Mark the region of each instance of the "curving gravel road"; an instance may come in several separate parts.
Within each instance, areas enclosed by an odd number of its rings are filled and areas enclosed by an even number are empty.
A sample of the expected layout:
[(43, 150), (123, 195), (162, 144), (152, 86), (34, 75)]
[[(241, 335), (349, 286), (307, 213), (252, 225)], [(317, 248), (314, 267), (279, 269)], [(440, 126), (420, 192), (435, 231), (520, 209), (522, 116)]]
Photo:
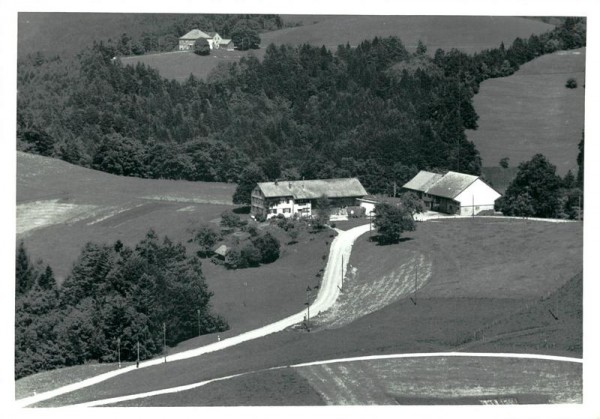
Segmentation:
[[(346, 272), (346, 267), (350, 258), (352, 247), (357, 238), (369, 230), (369, 223), (346, 231), (336, 229), (339, 235), (332, 241), (328, 260), (317, 298), (310, 306), (310, 313), (311, 317), (329, 309), (335, 302), (339, 296), (342, 279), (342, 274)], [(306, 311), (302, 311), (271, 324), (201, 347), (168, 356), (168, 361), (182, 360), (231, 347), (247, 341), (255, 339), (278, 332), (303, 321)], [(116, 376), (136, 370), (135, 365), (100, 375), (78, 382), (16, 401), (17, 407), (23, 407), (96, 384)], [(163, 356), (140, 363), (139, 368), (143, 368), (165, 363)]]

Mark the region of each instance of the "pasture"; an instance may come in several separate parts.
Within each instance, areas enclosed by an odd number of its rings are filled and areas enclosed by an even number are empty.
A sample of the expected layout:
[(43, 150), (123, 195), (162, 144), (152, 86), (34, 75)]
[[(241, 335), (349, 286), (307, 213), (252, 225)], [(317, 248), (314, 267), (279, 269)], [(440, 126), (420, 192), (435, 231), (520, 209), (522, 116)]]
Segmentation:
[[(581, 316), (564, 311), (566, 306), (581, 307), (581, 293), (576, 281), (571, 280), (581, 269), (582, 228), (580, 223), (553, 224), (479, 218), (474, 220), (450, 220), (419, 223), (417, 231), (405, 235), (408, 240), (392, 246), (379, 246), (364, 236), (357, 241), (353, 250), (344, 293), (334, 308), (315, 323), (311, 332), (292, 329), (197, 358), (175, 362), (128, 374), (87, 389), (40, 404), (46, 406), (147, 391), (166, 387), (189, 384), (212, 378), (317, 360), (366, 355), (457, 350), (539, 353), (569, 356), (581, 356), (581, 347), (568, 347), (581, 338)], [(246, 376), (241, 382), (223, 381), (213, 390), (204, 386), (206, 397), (196, 403), (236, 405), (247, 404), (276, 403), (284, 397), (263, 382), (260, 374)], [(300, 394), (311, 403), (315, 402), (315, 394), (307, 390), (303, 380), (292, 398), (294, 404), (302, 404)], [(235, 394), (236, 389), (254, 386), (258, 390), (222, 401), (216, 394)], [(194, 396), (179, 395), (164, 396), (172, 403), (193, 403)], [(404, 292), (389, 296), (389, 281), (404, 288)], [(268, 382), (281, 384), (282, 380), (300, 380), (296, 378), (269, 375)], [(416, 305), (409, 297), (415, 297), (411, 289), (416, 271), (418, 282)], [(562, 322), (555, 322), (547, 310), (548, 306), (558, 308), (556, 312)], [(431, 399), (416, 401), (435, 404), (445, 400), (441, 393)], [(387, 385), (385, 380), (374, 375), (371, 379), (379, 385)], [(563, 393), (547, 390), (552, 397), (566, 397)], [(477, 399), (463, 399), (463, 403), (478, 403)], [(569, 328), (569, 339), (561, 338)], [(420, 270), (413, 271), (418, 262)], [(397, 400), (407, 404), (411, 400)], [(528, 399), (523, 401), (551, 399)]]
[[(520, 70), (508, 77), (485, 80), (481, 85), (479, 93), (474, 97), (474, 108), (479, 116), (478, 129), (467, 131), (468, 139), (474, 143), (480, 153), (484, 166), (490, 167), (497, 166), (500, 158), (509, 157), (511, 166), (517, 167), (520, 162), (529, 160), (535, 153), (543, 153), (557, 168), (557, 172), (563, 177), (570, 168), (576, 174), (578, 147), (584, 127), (585, 63), (586, 52), (584, 48), (579, 50), (562, 51), (539, 57), (521, 66)], [(577, 88), (571, 89), (564, 87), (569, 77), (577, 80)]]
[(409, 51), (414, 51), (419, 40), (423, 41), (432, 56), (439, 47), (447, 51), (453, 47), (471, 54), (485, 49), (498, 47), (502, 41), (509, 46), (517, 36), (527, 38), (533, 33), (538, 34), (551, 30), (553, 26), (539, 21), (518, 17), (494, 16), (390, 16), (364, 15), (357, 16), (339, 15), (285, 15), (284, 21), (303, 23), (299, 26), (286, 28), (261, 34), (261, 49), (251, 51), (235, 51), (213, 50), (209, 56), (198, 56), (190, 52), (173, 52), (138, 56), (122, 57), (121, 62), (126, 65), (135, 65), (138, 61), (158, 70), (162, 77), (183, 81), (193, 74), (196, 78), (205, 79), (212, 73), (218, 73), (219, 66), (238, 61), (241, 57), (251, 54), (260, 59), (264, 56), (265, 48), (272, 43), (276, 45), (288, 44), (293, 45), (309, 44), (317, 46), (324, 46), (334, 51), (340, 45), (348, 43), (354, 47), (364, 40), (370, 40), (376, 37), (399, 36)]
[[(208, 384), (193, 390), (119, 403), (112, 406), (212, 406), (235, 405), (239, 406), (274, 405), (386, 405), (515, 404), (582, 403), (582, 365), (537, 359), (532, 360), (471, 357), (436, 357), (432, 358), (411, 358), (345, 362), (262, 371)], [(232, 400), (231, 394), (240, 395)]]
[[(17, 240), (22, 240), (32, 260), (41, 259), (52, 267), (59, 283), (66, 277), (85, 243), (89, 241), (111, 244), (118, 240), (127, 245), (135, 245), (152, 228), (160, 235), (186, 244), (191, 252), (195, 248), (186, 242), (192, 238), (192, 229), (206, 221), (217, 226), (222, 212), (234, 208), (230, 200), (235, 188), (234, 184), (141, 179), (117, 176), (72, 165), (63, 161), (18, 152), (17, 159)], [(231, 328), (223, 337), (258, 327), (301, 310), (305, 300), (305, 289), (319, 284), (319, 271), (324, 268), (333, 234), (330, 230), (312, 234), (303, 231), (297, 239), (298, 243), (289, 245), (290, 237), (278, 228), (259, 226), (272, 232), (281, 242), (281, 256), (276, 262), (261, 267), (229, 271), (204, 259), (203, 269), (209, 288), (215, 294), (212, 300), (213, 310), (227, 319)], [(202, 336), (183, 343), (172, 351), (179, 351), (213, 341), (217, 336)]]
[[(527, 38), (533, 33), (538, 34), (553, 29), (552, 25), (520, 17), (500, 16), (431, 16), (373, 15), (339, 15), (317, 16), (304, 15), (299, 18), (303, 25), (270, 32), (261, 35), (261, 46), (265, 47), (271, 43), (299, 45), (305, 43), (317, 46), (323, 45), (333, 50), (339, 45), (348, 43), (354, 47), (364, 40), (376, 37), (398, 36), (410, 51), (414, 51), (420, 39), (427, 47), (429, 53), (433, 55), (438, 48), (446, 50), (456, 48), (467, 53), (473, 53), (489, 48), (497, 48), (502, 41), (509, 46), (516, 37)], [(287, 15), (284, 19), (291, 22), (297, 21), (292, 15)]]

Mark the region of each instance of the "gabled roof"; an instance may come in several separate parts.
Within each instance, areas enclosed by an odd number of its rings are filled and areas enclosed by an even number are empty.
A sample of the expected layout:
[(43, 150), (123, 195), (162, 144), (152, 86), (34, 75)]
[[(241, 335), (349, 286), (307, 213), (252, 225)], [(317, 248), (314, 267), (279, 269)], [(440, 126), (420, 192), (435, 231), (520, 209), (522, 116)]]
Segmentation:
[(295, 199), (315, 199), (325, 195), (329, 198), (360, 197), (367, 195), (366, 191), (358, 179), (354, 178), (346, 178), (342, 179), (331, 179), (290, 181), (266, 182), (257, 183), (265, 198), (287, 197), (292, 197)]
[(449, 198), (455, 198), (469, 186), (479, 178), (476, 176), (450, 171), (429, 188), (427, 194)]
[(228, 251), (229, 251), (228, 247), (224, 244), (220, 244), (222, 245), (218, 245), (214, 250), (214, 253), (220, 256), (225, 257)]
[(194, 29), (192, 30), (181, 37), (178, 39), (183, 40), (189, 39), (192, 40), (203, 38), (209, 39), (213, 37), (204, 32), (198, 29)]
[(428, 189), (436, 182), (441, 179), (443, 175), (422, 170), (415, 176), (415, 177), (405, 184), (404, 183), (403, 188), (409, 189), (413, 190), (427, 193)]
[(450, 198), (452, 199), (456, 197), (479, 178), (477, 176), (450, 171), (443, 175), (425, 171), (420, 171), (417, 175), (403, 186), (404, 188), (418, 191), (440, 197)]

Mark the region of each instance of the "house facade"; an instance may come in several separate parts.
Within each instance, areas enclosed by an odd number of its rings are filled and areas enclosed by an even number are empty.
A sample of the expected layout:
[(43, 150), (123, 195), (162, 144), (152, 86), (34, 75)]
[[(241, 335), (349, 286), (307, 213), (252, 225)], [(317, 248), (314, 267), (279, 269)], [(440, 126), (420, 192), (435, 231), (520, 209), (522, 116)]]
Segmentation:
[(179, 51), (193, 50), (195, 42), (199, 39), (203, 38), (206, 39), (209, 45), (210, 49), (217, 49), (224, 48), (229, 50), (233, 50), (233, 42), (229, 39), (223, 39), (218, 33), (214, 32), (206, 33), (198, 29), (194, 29), (179, 38)]
[(347, 207), (357, 205), (357, 199), (368, 194), (358, 179), (354, 178), (334, 179), (266, 182), (258, 183), (251, 194), (251, 214), (256, 217), (263, 217), (267, 219), (281, 215), (287, 218), (296, 215), (302, 217), (312, 217), (314, 206), (317, 199), (324, 195), (329, 198), (334, 213), (343, 213)]
[(402, 187), (406, 190), (414, 192), (424, 201), (427, 210), (436, 211), (466, 216), (471, 215), (476, 215), (485, 210), (493, 210), (495, 201), (502, 195), (477, 176), (450, 171), (445, 174), (441, 174), (424, 171), (420, 171), (417, 175)]

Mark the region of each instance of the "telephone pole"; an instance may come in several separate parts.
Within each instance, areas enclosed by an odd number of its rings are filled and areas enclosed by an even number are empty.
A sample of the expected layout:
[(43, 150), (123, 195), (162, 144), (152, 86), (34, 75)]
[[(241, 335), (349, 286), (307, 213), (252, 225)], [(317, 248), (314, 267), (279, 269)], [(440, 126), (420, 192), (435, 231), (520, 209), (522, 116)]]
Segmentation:
[(198, 336), (202, 335), (201, 334), (201, 328), (200, 313), (200, 309), (198, 309), (197, 312), (198, 329)]
[(118, 350), (118, 368), (121, 368), (121, 364), (120, 347), (120, 338), (121, 337), (117, 338)]
[(140, 356), (140, 351), (139, 340), (138, 338), (137, 345), (137, 355), (136, 368), (139, 368)]
[(167, 323), (163, 322), (163, 344), (164, 360), (165, 364), (167, 361), (167, 357), (166, 338), (166, 324)]
[(310, 331), (310, 294), (309, 294), (311, 290), (310, 286), (307, 286), (306, 293), (307, 298), (307, 302), (305, 304), (307, 307), (307, 321), (306, 326), (308, 331)]

